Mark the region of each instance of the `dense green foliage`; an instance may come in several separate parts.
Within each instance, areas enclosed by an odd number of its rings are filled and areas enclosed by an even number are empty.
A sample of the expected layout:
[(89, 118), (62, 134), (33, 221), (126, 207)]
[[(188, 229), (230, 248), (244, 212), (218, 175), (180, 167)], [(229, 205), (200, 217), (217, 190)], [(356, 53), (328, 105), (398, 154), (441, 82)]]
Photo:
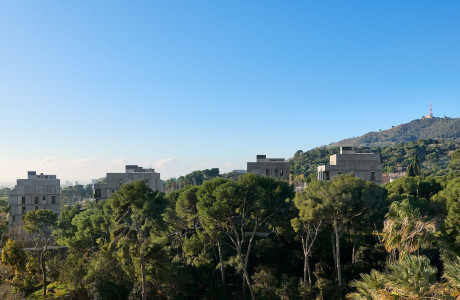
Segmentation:
[(10, 188), (6, 187), (4, 188), (0, 188), (0, 198), (4, 197), (8, 197), (8, 194), (10, 190)]
[(64, 204), (74, 204), (78, 202), (80, 202), (84, 199), (93, 198), (93, 189), (92, 184), (89, 184), (85, 186), (81, 185), (69, 186), (62, 189), (61, 190), (60, 194), (61, 198), (61, 202)]
[(460, 118), (445, 118), (417, 119), (405, 124), (399, 125), (387, 130), (375, 132), (370, 132), (362, 136), (353, 138), (346, 139), (336, 143), (333, 143), (328, 146), (335, 147), (343, 146), (364, 147), (373, 147), (377, 146), (382, 147), (393, 145), (400, 143), (406, 143), (415, 141), (421, 139), (456, 139), (460, 138)]
[[(419, 162), (421, 174), (426, 176), (431, 175), (443, 175), (447, 173), (449, 169), (450, 157), (454, 151), (460, 148), (460, 141), (426, 139), (407, 143), (400, 143), (395, 145), (383, 147), (363, 147), (359, 150), (369, 150), (375, 153), (381, 154), (383, 169), (385, 173), (405, 172), (409, 166), (414, 162), (414, 157), (417, 156)], [(328, 164), (330, 155), (339, 153), (339, 147), (334, 147), (330, 148), (322, 147), (303, 152), (302, 150), (297, 151), (294, 156), (290, 161), (291, 165), (291, 173), (295, 176), (302, 174), (306, 177), (312, 174), (315, 174), (319, 165)]]
[[(48, 286), (63, 286), (68, 296), (78, 299), (342, 299), (381, 299), (418, 299), (422, 297), (452, 299), (460, 295), (460, 226), (460, 184), (459, 173), (452, 172), (442, 177), (425, 176), (403, 177), (381, 187), (350, 175), (340, 175), (325, 183), (311, 179), (303, 191), (293, 194), (292, 185), (269, 178), (246, 174), (236, 180), (218, 177), (204, 181), (201, 185), (184, 187), (166, 194), (152, 191), (142, 180), (126, 184), (108, 200), (64, 207), (57, 221), (48, 210), (31, 211), (26, 217), (27, 229), (37, 234), (37, 242), (42, 241), (39, 251), (23, 253), (20, 243), (10, 240), (2, 253), (3, 288), (16, 287), (29, 296), (38, 289), (46, 287), (39, 279), (48, 278)], [(54, 239), (54, 244), (66, 246), (65, 252), (46, 250), (47, 242)]]

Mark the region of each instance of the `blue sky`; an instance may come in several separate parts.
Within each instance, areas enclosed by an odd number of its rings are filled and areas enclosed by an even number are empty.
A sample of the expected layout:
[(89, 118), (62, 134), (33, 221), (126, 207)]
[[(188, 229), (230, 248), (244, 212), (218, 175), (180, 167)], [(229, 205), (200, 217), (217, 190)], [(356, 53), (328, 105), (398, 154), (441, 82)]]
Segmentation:
[(3, 142), (0, 148), (0, 184), (13, 184), (16, 178), (25, 177), (27, 170), (55, 174), (63, 180), (87, 181), (104, 176), (106, 172), (121, 172), (125, 163), (154, 167), (165, 179), (199, 169), (219, 167), (223, 172), (246, 168), (246, 161), (254, 161), (256, 154), (289, 158), (299, 149), (306, 150), (346, 138), (408, 122), (427, 114), (430, 100), (436, 116), (460, 117), (460, 79), (460, 1), (160, 1), (11, 1), (0, 3), (0, 106)]

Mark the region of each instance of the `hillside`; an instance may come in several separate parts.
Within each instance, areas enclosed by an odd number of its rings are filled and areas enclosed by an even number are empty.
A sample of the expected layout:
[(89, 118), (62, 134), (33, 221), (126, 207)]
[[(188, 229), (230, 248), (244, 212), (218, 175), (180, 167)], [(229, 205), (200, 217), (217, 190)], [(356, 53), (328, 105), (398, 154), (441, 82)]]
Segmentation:
[(329, 145), (328, 147), (350, 146), (357, 147), (372, 147), (379, 146), (381, 147), (394, 145), (400, 143), (405, 143), (415, 141), (421, 139), (455, 139), (460, 138), (460, 118), (445, 118), (418, 119), (405, 124), (399, 125), (387, 130), (375, 132), (370, 132), (358, 137), (346, 139)]
[[(421, 167), (421, 171), (423, 175), (442, 175), (448, 172), (448, 167), (450, 159), (449, 157), (454, 151), (460, 147), (460, 139), (447, 139), (443, 140), (439, 139), (426, 139), (405, 143), (401, 143), (389, 146), (359, 147), (362, 150), (370, 150), (375, 153), (380, 153), (382, 158), (382, 164), (385, 173), (389, 173), (405, 171), (407, 167), (412, 161), (416, 154), (419, 159)], [(321, 147), (304, 152), (301, 150), (297, 151), (290, 160), (291, 166), (291, 174), (295, 176), (302, 174), (306, 176), (316, 173), (317, 167), (320, 165), (329, 163), (329, 156), (333, 154), (339, 153), (339, 147)]]

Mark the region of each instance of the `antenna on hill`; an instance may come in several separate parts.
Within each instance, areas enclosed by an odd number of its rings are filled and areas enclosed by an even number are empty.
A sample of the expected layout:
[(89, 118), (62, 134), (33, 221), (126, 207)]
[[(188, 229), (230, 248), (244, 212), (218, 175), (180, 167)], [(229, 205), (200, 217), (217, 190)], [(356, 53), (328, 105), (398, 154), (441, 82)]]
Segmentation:
[(432, 104), (430, 100), (429, 113), (429, 117), (432, 118), (433, 117), (432, 108)]

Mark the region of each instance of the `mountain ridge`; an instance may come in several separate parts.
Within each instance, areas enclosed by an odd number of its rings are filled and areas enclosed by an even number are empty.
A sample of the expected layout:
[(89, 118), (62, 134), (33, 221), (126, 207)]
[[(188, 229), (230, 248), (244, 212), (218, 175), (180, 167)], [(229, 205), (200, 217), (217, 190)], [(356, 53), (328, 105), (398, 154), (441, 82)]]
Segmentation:
[(391, 146), (400, 143), (406, 143), (415, 141), (421, 139), (455, 139), (460, 138), (460, 118), (453, 118), (445, 117), (443, 118), (434, 117), (430, 118), (417, 119), (404, 124), (398, 125), (386, 130), (369, 132), (358, 137), (350, 138), (329, 144), (327, 148), (344, 146), (361, 147), (382, 147)]

